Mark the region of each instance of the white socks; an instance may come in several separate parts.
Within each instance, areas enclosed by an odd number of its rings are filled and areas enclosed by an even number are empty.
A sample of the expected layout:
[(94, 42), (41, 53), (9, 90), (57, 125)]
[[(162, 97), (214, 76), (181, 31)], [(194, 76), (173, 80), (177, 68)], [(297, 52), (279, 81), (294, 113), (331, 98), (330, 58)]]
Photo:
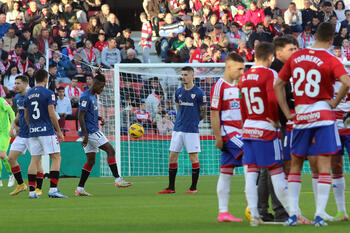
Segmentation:
[(271, 171), (270, 170), (271, 176), (272, 184), (276, 195), (278, 199), (288, 213), (289, 213), (288, 194), (288, 188), (287, 183), (285, 179), (285, 175), (282, 168), (282, 170), (281, 173), (277, 174), (272, 174), (275, 172)]
[(219, 212), (228, 212), (229, 199), (230, 195), (230, 184), (232, 176), (232, 175), (220, 173), (220, 174), (217, 185), (217, 192), (219, 208)]
[(344, 196), (345, 188), (345, 182), (344, 177), (334, 178), (334, 174), (333, 173), (332, 185), (336, 203), (338, 212), (341, 212), (346, 213), (345, 202), (345, 194)]
[(319, 216), (323, 216), (324, 213), (325, 215), (325, 211), (327, 204), (329, 196), (329, 193), (331, 185), (331, 178), (329, 173), (320, 173), (317, 185), (317, 197), (316, 214), (314, 215)]
[(259, 217), (259, 214), (257, 206), (258, 204), (258, 200), (257, 183), (258, 173), (256, 172), (249, 172), (249, 169), (246, 175), (246, 182), (245, 186), (246, 196), (249, 208), (250, 208), (251, 216), (258, 217)]
[(301, 174), (299, 173), (290, 173), (288, 177), (288, 196), (289, 210), (289, 214), (290, 216), (297, 215), (298, 217), (299, 209), (299, 199), (301, 187)]

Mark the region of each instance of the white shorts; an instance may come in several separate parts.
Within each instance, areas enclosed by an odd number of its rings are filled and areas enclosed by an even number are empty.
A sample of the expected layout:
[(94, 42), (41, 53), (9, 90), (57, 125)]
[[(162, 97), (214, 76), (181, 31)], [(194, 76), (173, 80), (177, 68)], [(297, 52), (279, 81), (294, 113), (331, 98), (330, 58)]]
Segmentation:
[(196, 153), (201, 152), (200, 145), (200, 138), (199, 133), (189, 133), (173, 131), (172, 136), (171, 142), (169, 150), (173, 152), (181, 152), (183, 148), (183, 146), (185, 146), (188, 153)]
[(85, 153), (97, 153), (99, 149), (99, 147), (109, 142), (107, 138), (105, 136), (101, 131), (99, 131), (92, 134), (89, 134), (88, 141), (87, 145), (84, 148)]
[(60, 152), (60, 146), (56, 135), (51, 135), (49, 136), (43, 136), (33, 137), (29, 138), (28, 143), (29, 141), (29, 150), (32, 156), (37, 156), (47, 154), (45, 155), (49, 155)]
[(28, 139), (30, 138), (24, 138), (17, 136), (13, 142), (11, 146), (10, 151), (17, 151), (22, 153), (20, 154), (25, 154), (27, 149), (29, 149), (29, 141)]

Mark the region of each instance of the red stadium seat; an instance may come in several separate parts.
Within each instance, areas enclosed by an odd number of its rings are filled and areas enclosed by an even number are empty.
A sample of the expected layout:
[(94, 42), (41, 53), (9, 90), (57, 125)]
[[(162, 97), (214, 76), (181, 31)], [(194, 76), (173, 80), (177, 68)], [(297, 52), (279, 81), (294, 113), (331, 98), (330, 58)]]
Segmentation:
[(95, 16), (100, 12), (98, 11), (88, 11), (88, 16), (89, 18)]

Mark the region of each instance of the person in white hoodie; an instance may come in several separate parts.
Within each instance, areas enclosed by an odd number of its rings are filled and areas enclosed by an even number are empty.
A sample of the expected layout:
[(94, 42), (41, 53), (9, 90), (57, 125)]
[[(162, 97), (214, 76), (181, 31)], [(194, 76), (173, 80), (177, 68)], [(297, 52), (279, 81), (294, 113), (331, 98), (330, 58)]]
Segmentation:
[(108, 46), (103, 49), (102, 52), (102, 65), (107, 68), (113, 68), (115, 63), (120, 63), (121, 61), (120, 51), (116, 47), (117, 44), (115, 39), (114, 38), (110, 38), (108, 41)]

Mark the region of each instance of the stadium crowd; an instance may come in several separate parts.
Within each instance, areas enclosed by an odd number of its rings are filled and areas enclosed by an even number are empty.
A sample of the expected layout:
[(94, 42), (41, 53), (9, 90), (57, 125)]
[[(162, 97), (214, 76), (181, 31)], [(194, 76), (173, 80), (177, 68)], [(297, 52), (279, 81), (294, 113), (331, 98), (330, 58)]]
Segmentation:
[[(138, 52), (135, 46), (135, 42), (131, 37), (131, 30), (122, 26), (116, 15), (110, 11), (110, 7), (101, 0), (41, 0), (23, 1), (8, 0), (0, 5), (0, 96), (6, 97), (10, 103), (14, 93), (14, 81), (16, 76), (23, 74), (28, 75), (30, 88), (35, 85), (33, 77), (35, 71), (46, 66), (46, 52), (49, 57), (49, 88), (59, 96), (56, 110), (61, 117), (61, 128), (65, 128), (65, 119), (76, 119), (76, 109), (81, 93), (91, 85), (93, 67), (112, 68), (115, 63), (147, 63), (151, 61), (152, 48), (153, 46), (163, 62), (212, 62), (224, 62), (227, 53), (233, 51), (243, 56), (246, 62), (254, 62), (254, 47), (261, 41), (272, 42), (275, 37), (289, 35), (296, 38), (300, 49), (313, 45), (316, 28), (322, 22), (330, 22), (336, 26), (333, 53), (344, 61), (350, 60), (349, 34), (350, 26), (350, 1), (304, 0), (304, 9), (297, 9), (296, 4), (292, 1), (286, 9), (277, 8), (278, 0), (261, 0), (257, 1), (241, 0), (143, 0), (143, 11), (140, 15), (142, 26)], [(127, 133), (128, 123), (135, 122), (142, 123), (149, 133), (170, 134), (174, 123), (175, 109), (172, 101), (175, 88), (162, 87), (159, 76), (145, 81), (140, 77), (123, 75), (121, 84), (122, 112), (122, 135)], [(211, 86), (215, 82), (215, 78), (195, 81), (209, 96)], [(135, 83), (140, 85), (141, 89), (135, 90)], [(72, 106), (66, 106), (69, 101)]]

